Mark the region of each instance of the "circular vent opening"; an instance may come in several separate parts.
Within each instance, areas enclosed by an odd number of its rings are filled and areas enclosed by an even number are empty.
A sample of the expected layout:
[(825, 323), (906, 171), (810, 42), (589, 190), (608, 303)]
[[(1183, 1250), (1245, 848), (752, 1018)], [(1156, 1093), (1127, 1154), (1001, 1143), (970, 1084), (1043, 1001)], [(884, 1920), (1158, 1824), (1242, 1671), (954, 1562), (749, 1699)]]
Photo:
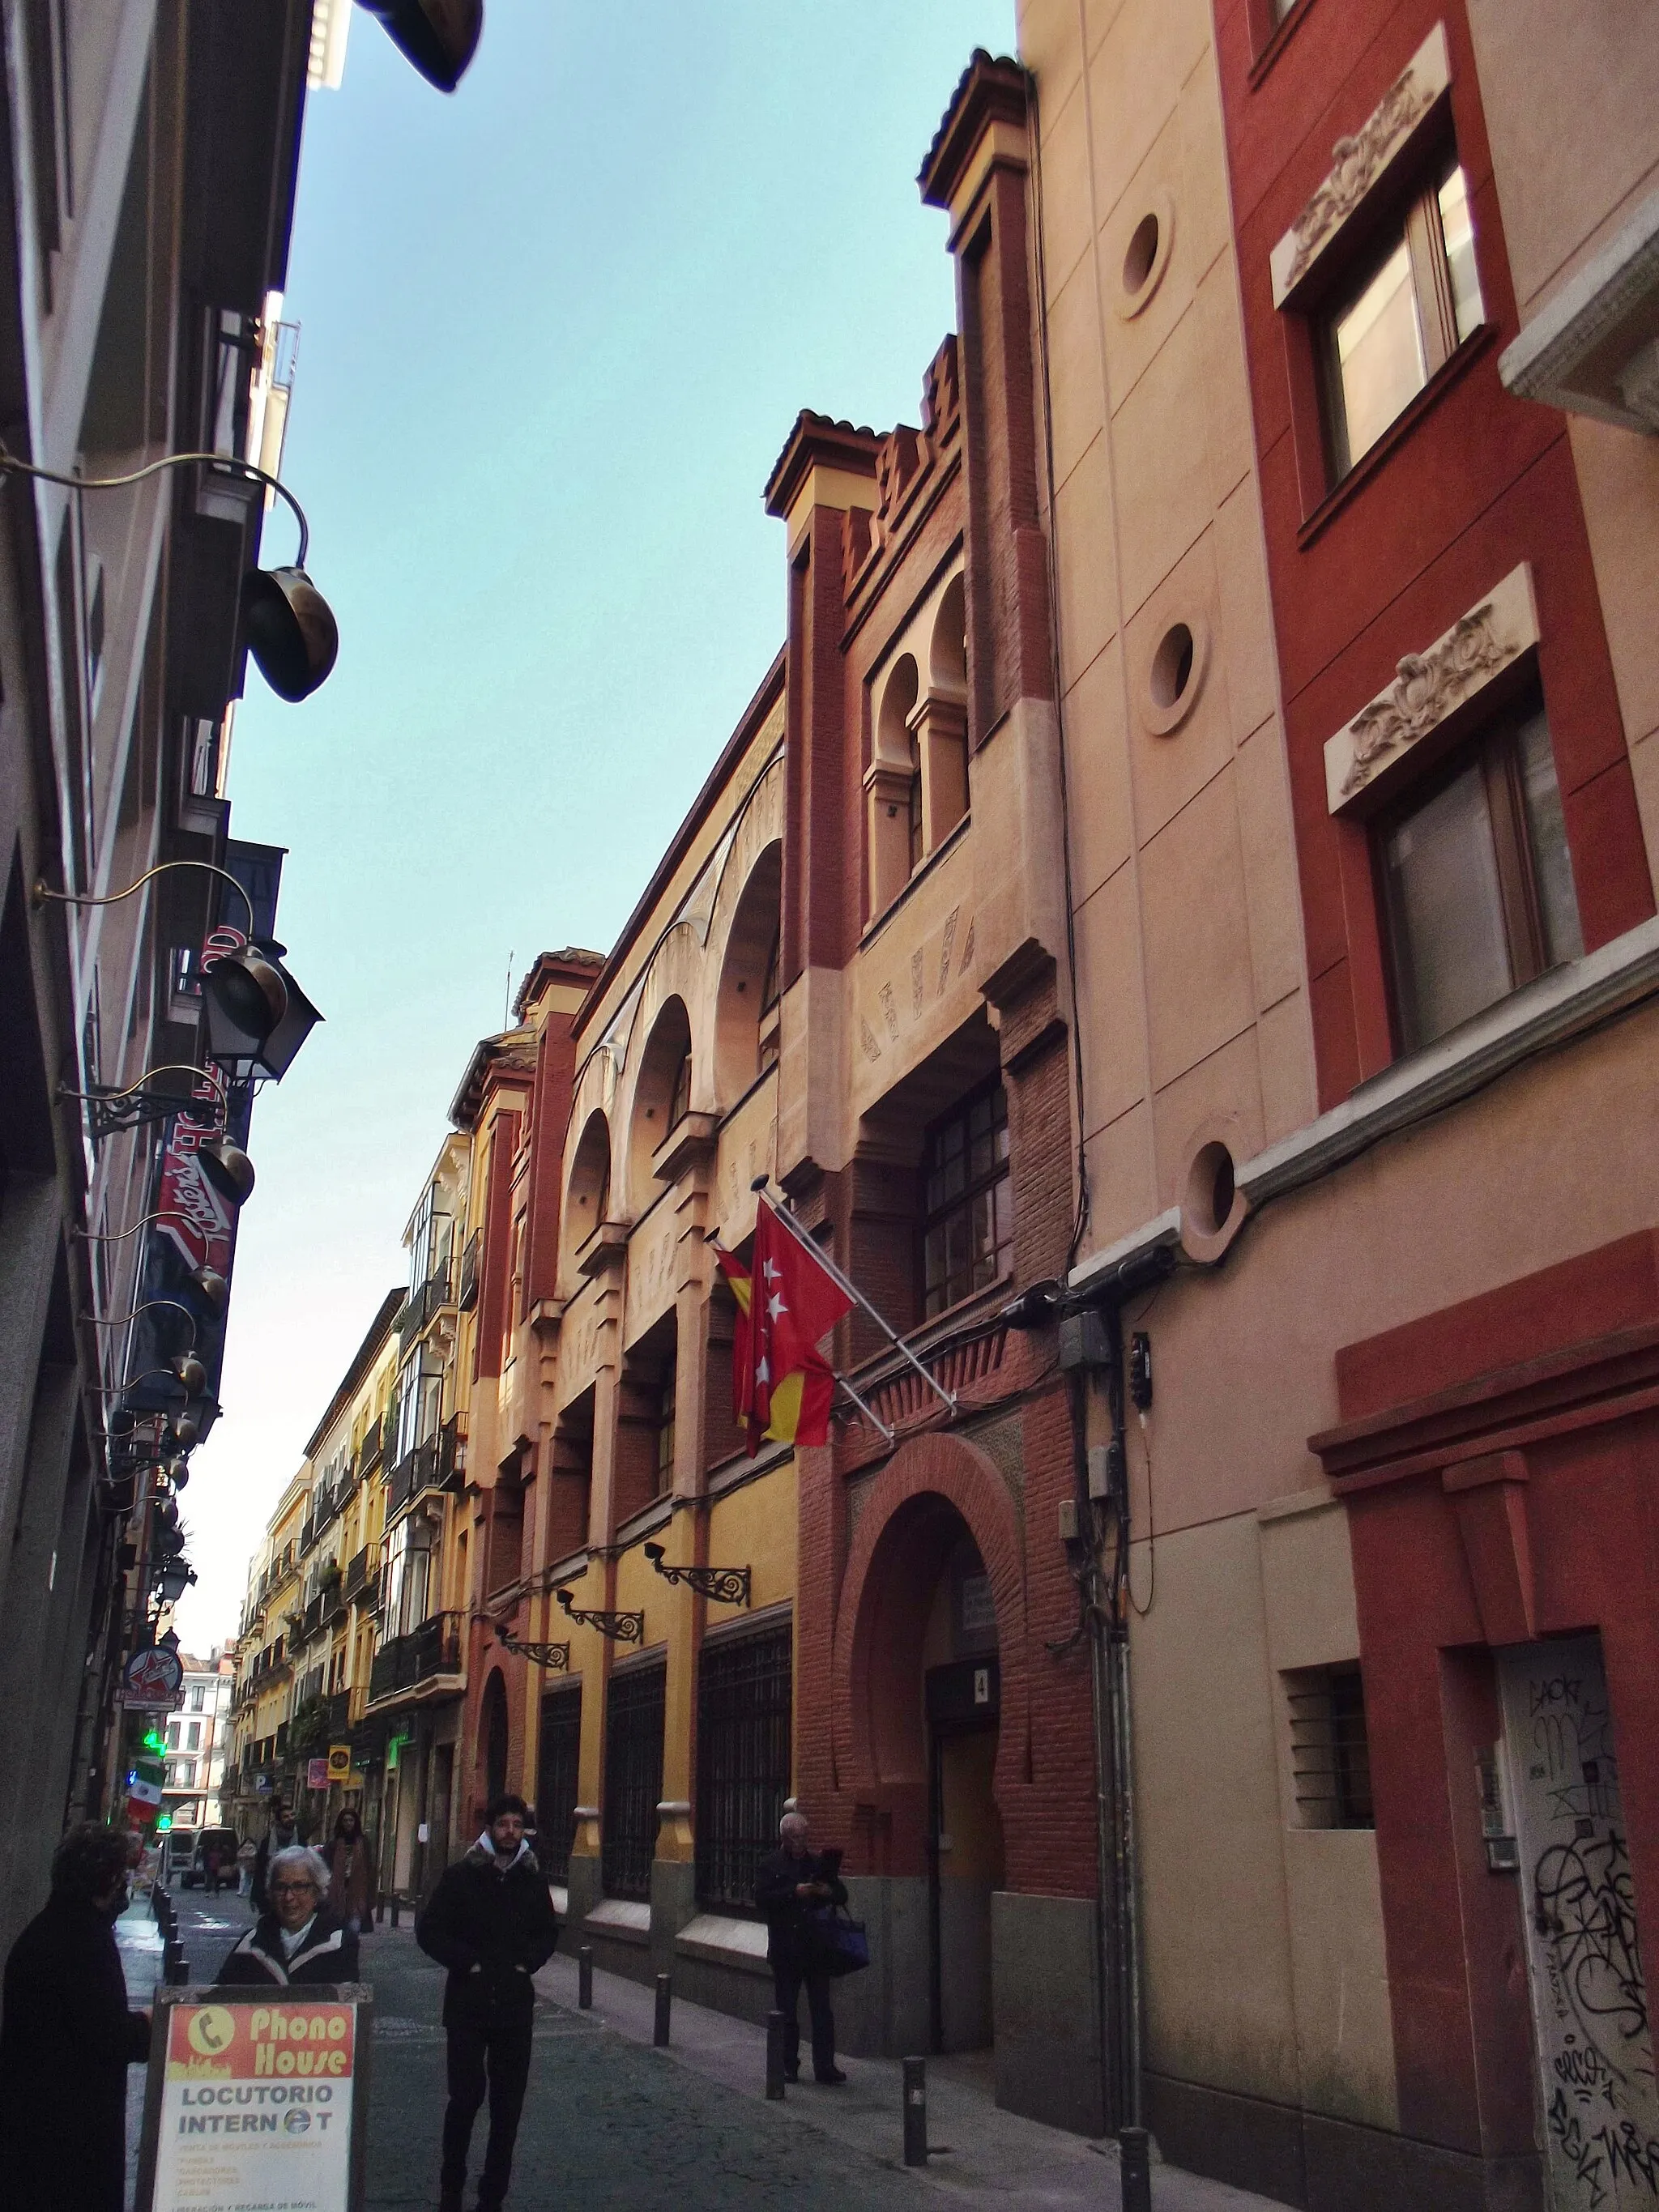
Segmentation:
[(1232, 1212), (1236, 1195), (1235, 1167), (1231, 1154), (1224, 1145), (1218, 1141), (1205, 1145), (1194, 1157), (1188, 1176), (1186, 1209), (1195, 1228), (1204, 1236), (1213, 1236), (1224, 1226)]
[(1171, 709), (1183, 699), (1192, 678), (1195, 653), (1194, 636), (1185, 623), (1176, 623), (1164, 634), (1154, 654), (1151, 672), (1151, 688), (1154, 704), (1161, 710)]
[(1139, 222), (1130, 239), (1123, 263), (1122, 279), (1125, 292), (1132, 296), (1143, 289), (1148, 282), (1157, 259), (1160, 234), (1158, 216), (1150, 211)]

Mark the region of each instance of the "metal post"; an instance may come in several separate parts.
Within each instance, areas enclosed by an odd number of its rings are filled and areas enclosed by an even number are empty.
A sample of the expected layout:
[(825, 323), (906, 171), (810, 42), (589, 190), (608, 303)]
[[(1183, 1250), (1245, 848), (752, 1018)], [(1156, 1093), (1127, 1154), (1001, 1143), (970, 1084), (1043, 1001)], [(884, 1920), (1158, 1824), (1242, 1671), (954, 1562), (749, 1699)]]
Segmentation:
[(391, 1899), (391, 1925), (395, 1930), (400, 1926), (400, 1899), (395, 1892)]
[(775, 2008), (769, 2011), (767, 2017), (766, 2082), (765, 2095), (769, 2101), (782, 2100), (786, 2094), (785, 2047), (786, 2031), (784, 2014)]
[(902, 2059), (903, 2136), (903, 2163), (908, 2166), (925, 2166), (928, 2159), (926, 2063), (924, 2057), (914, 2057)]
[(1149, 2138), (1146, 2128), (1126, 2125), (1119, 2133), (1121, 2189), (1122, 2212), (1151, 2212), (1149, 2157)]
[(578, 1950), (579, 1990), (579, 2008), (590, 2009), (592, 2005), (592, 1954), (591, 1947), (583, 1944)]
[(653, 2030), (653, 2046), (665, 2049), (670, 2043), (672, 1992), (672, 1974), (661, 1973), (655, 1977), (655, 2011)]

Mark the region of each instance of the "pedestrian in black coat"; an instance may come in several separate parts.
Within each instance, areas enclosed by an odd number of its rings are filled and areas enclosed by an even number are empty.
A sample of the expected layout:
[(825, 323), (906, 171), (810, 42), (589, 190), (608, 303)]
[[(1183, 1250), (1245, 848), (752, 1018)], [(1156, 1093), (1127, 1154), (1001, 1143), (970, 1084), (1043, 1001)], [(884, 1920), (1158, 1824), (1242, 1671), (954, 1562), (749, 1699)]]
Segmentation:
[(292, 1812), (285, 1801), (279, 1798), (273, 1802), (269, 1829), (258, 1844), (253, 1862), (249, 1896), (256, 1913), (262, 1914), (270, 1910), (267, 1885), (270, 1858), (276, 1850), (290, 1847), (301, 1840)]
[(510, 2179), (513, 2153), (528, 2075), (534, 1998), (533, 1975), (556, 1949), (559, 1929), (545, 1879), (524, 1837), (528, 1809), (521, 1797), (505, 1794), (488, 1807), (486, 1829), (460, 1860), (446, 1869), (416, 1924), (420, 1948), (448, 1970), (442, 2013), (447, 2037), (447, 2102), (443, 2130), (440, 2212), (460, 2212), (473, 2124), (488, 2087), (490, 2130), (477, 2203), (480, 2212), (501, 2212)]
[(53, 1857), (50, 1900), (17, 1937), (5, 1966), (0, 2042), (0, 2212), (122, 2212), (125, 2193), (127, 2068), (148, 2058), (150, 2038), (149, 2014), (129, 2011), (123, 1970), (112, 1923), (126, 1904), (129, 1838), (122, 1832), (88, 1822), (68, 1832)]
[(847, 1904), (848, 1893), (833, 1864), (807, 1850), (808, 1824), (804, 1814), (787, 1813), (780, 1824), (780, 1848), (761, 1860), (757, 1870), (755, 1900), (768, 1926), (768, 1959), (773, 1971), (776, 2006), (785, 2021), (785, 2075), (789, 2081), (799, 2078), (799, 1999), (803, 1985), (806, 1990), (811, 2017), (814, 2076), (821, 2085), (839, 2086), (848, 2078), (836, 2065), (834, 2021), (822, 1952), (822, 1928), (826, 1909)]
[(221, 1984), (289, 1985), (351, 1982), (358, 1976), (358, 1937), (329, 1902), (330, 1871), (320, 1853), (297, 1844), (277, 1850), (270, 1858), (267, 1887), (271, 1906), (227, 1954), (216, 1977)]

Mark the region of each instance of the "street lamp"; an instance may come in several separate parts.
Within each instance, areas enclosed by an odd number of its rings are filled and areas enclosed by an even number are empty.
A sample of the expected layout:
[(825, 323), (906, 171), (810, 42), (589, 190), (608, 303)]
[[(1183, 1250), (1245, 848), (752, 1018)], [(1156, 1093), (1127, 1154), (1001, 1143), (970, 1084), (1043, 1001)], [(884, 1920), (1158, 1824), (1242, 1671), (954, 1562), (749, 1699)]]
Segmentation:
[(248, 944), (220, 955), (204, 970), (203, 987), (211, 1013), (217, 1012), (237, 1030), (263, 1043), (283, 1021), (289, 1008), (289, 988), (285, 975), (253, 941), (255, 919), (251, 896), (239, 878), (227, 869), (204, 861), (184, 860), (162, 862), (146, 871), (120, 891), (100, 896), (55, 890), (40, 879), (33, 886), (31, 901), (37, 908), (49, 902), (76, 906), (106, 906), (126, 899), (161, 874), (179, 869), (201, 870), (234, 886), (246, 909)]
[(422, 76), (437, 88), (452, 93), (473, 58), (483, 27), (483, 0), (361, 0), (367, 11), (379, 20), (394, 42)]
[(247, 647), (273, 690), (290, 703), (301, 701), (325, 682), (337, 657), (338, 632), (331, 611), (304, 569), (309, 536), (307, 520), (294, 495), (276, 477), (236, 456), (200, 452), (168, 455), (129, 473), (94, 479), (54, 471), (22, 460), (0, 445), (0, 475), (16, 472), (77, 491), (128, 488), (167, 468), (193, 464), (236, 472), (271, 489), (290, 507), (299, 524), (300, 543), (294, 564), (270, 569), (253, 568), (243, 579), (240, 600)]
[(161, 1569), (156, 1579), (155, 1588), (163, 1602), (170, 1606), (177, 1603), (188, 1587), (195, 1583), (197, 1577), (193, 1570), (179, 1557), (168, 1561)]

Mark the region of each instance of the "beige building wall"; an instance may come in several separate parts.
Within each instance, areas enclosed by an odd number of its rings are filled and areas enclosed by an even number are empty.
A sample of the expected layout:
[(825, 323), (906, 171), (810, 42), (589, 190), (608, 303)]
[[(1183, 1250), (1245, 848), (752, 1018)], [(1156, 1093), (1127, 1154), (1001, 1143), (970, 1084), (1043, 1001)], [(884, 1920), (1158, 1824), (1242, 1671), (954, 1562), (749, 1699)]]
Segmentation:
[[(1194, 1256), (1206, 1256), (1206, 1144), (1246, 1160), (1313, 1118), (1314, 1089), (1304, 962), (1218, 86), (1207, 0), (1024, 0), (1021, 55), (1036, 76), (1052, 507), (1089, 1205), (1081, 1260), (1179, 1206)], [(1135, 1526), (1156, 1534), (1134, 1549), (1132, 1629), (1148, 2070), (1287, 2105), (1304, 2101), (1387, 2125), (1395, 2115), (1376, 1849), (1370, 1835), (1294, 1831), (1282, 1778), (1278, 1668), (1350, 1658), (1357, 1649), (1346, 1529), (1334, 1513), (1309, 1528), (1273, 1515), (1310, 1481), (1300, 1441), (1250, 1432), (1246, 1401), (1185, 1395), (1170, 1419), (1195, 1419), (1201, 1433), (1132, 1437)], [(1164, 1292), (1159, 1346), (1188, 1304)], [(1301, 1608), (1308, 1586), (1326, 1593), (1312, 1620)]]
[(1117, 8), (1068, 0), (1026, 0), (1019, 15), (1022, 56), (1036, 76), (1054, 541), (1079, 1003), (1108, 1014), (1083, 1024), (1085, 1145), (1091, 1205), (1084, 1250), (1103, 1248), (1182, 1197), (1194, 1154), (1211, 1138), (1244, 1158), (1310, 1117), (1313, 1093), (1305, 977), (1208, 0), (1129, 0)]

